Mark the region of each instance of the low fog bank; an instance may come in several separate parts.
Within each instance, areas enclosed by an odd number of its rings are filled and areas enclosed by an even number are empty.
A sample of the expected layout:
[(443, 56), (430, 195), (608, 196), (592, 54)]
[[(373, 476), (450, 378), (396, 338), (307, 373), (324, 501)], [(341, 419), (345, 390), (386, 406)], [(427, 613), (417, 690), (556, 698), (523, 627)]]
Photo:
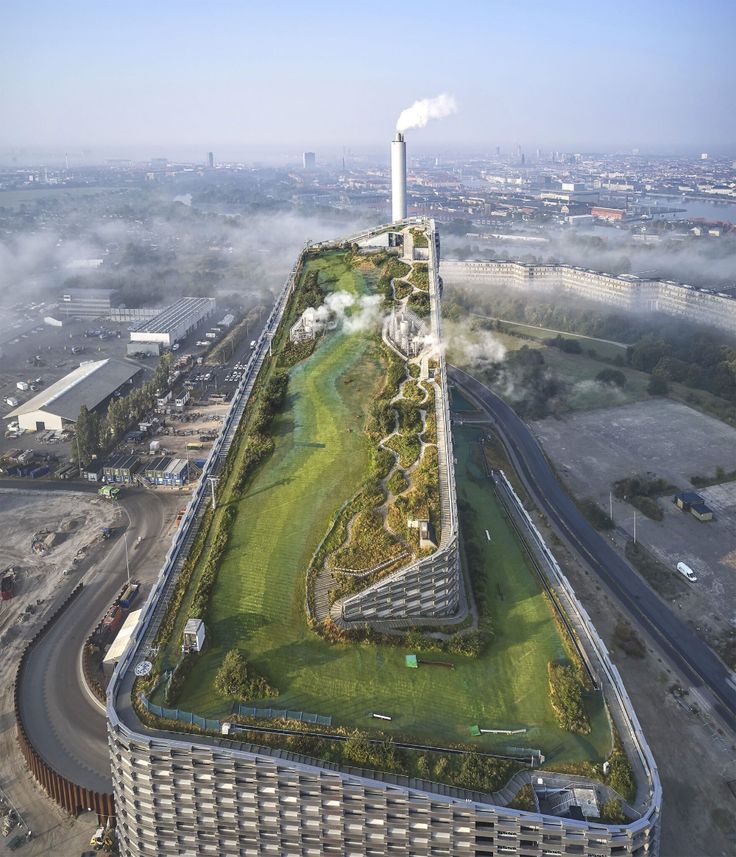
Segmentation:
[(137, 194), (100, 195), (87, 202), (76, 202), (51, 217), (42, 217), (29, 228), (23, 228), (22, 213), (18, 215), (18, 228), (0, 236), (0, 301), (8, 305), (37, 298), (56, 300), (63, 289), (72, 287), (117, 289), (119, 301), (128, 307), (158, 305), (183, 295), (232, 296), (233, 302), (250, 303), (254, 299), (268, 300), (282, 284), (307, 240), (318, 241), (350, 234), (365, 227), (365, 221), (336, 212), (306, 213), (294, 210), (276, 210), (263, 213), (221, 214), (200, 209), (188, 193), (164, 200)]
[[(666, 234), (656, 243), (647, 244), (632, 240), (632, 235), (622, 230), (601, 228), (598, 233), (574, 229), (544, 229), (528, 234), (539, 240), (527, 242), (518, 240), (484, 239), (449, 234), (441, 228), (443, 252), (450, 259), (506, 259), (537, 263), (564, 263), (609, 273), (633, 273), (641, 276), (666, 278), (703, 287), (720, 288), (736, 285), (736, 236), (726, 235), (716, 239), (690, 237), (683, 239), (668, 238)], [(482, 231), (496, 231), (489, 227)]]

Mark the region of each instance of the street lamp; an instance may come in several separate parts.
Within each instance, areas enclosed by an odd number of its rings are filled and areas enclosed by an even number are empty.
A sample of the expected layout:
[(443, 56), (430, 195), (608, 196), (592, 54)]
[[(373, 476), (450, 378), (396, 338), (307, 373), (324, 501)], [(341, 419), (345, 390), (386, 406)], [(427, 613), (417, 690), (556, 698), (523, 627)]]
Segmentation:
[(216, 502), (215, 487), (219, 477), (209, 476), (208, 479), (210, 483), (211, 487), (212, 497), (212, 509), (215, 510), (216, 508)]
[(130, 585), (130, 574), (129, 561), (127, 541), (127, 531), (124, 531), (123, 534), (124, 538), (125, 554), (126, 564), (127, 580), (127, 584)]

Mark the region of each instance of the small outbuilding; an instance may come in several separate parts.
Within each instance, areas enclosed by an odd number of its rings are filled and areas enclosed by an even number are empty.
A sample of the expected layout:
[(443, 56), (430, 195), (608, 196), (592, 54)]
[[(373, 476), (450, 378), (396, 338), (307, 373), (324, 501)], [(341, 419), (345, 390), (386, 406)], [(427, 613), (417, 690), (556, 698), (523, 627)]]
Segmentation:
[(203, 621), (198, 618), (192, 618), (187, 620), (184, 628), (182, 650), (183, 653), (193, 652), (200, 652), (204, 646), (205, 636), (205, 626)]
[(713, 519), (713, 511), (703, 502), (691, 505), (690, 510), (691, 514), (699, 521), (709, 521)]
[(701, 521), (710, 521), (713, 517), (713, 512), (706, 504), (703, 497), (695, 492), (687, 491), (676, 494), (673, 499), (678, 508), (684, 511), (689, 511), (697, 519)]

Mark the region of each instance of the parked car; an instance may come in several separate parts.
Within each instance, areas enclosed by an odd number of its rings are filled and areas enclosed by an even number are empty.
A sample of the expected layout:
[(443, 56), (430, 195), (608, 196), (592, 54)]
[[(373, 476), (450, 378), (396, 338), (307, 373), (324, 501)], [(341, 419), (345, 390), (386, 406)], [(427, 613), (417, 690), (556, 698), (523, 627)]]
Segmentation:
[(697, 577), (689, 566), (683, 562), (678, 562), (676, 568), (688, 581), (693, 582), (697, 582)]

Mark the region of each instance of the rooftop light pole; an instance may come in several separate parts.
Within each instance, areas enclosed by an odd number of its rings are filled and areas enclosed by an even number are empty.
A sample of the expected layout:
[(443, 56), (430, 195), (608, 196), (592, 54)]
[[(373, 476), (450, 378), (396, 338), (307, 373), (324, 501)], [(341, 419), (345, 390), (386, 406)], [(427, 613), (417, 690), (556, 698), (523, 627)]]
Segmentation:
[(212, 509), (215, 510), (216, 508), (216, 502), (215, 487), (219, 477), (213, 476), (209, 476), (208, 481), (210, 482), (212, 497)]

